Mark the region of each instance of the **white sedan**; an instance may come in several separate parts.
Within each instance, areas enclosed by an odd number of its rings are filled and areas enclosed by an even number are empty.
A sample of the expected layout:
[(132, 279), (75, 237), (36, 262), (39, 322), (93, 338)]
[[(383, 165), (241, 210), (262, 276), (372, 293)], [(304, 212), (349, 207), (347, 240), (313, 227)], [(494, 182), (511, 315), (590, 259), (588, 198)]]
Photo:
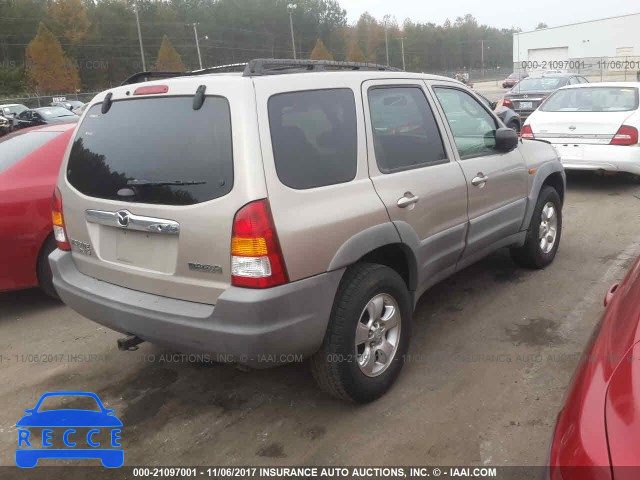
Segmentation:
[(546, 140), (554, 146), (560, 157), (565, 169), (619, 171), (640, 175), (640, 149), (638, 132), (640, 127), (639, 92), (640, 82), (607, 82), (603, 83), (571, 85), (561, 88), (548, 97), (533, 114), (528, 117), (521, 131), (521, 138)]

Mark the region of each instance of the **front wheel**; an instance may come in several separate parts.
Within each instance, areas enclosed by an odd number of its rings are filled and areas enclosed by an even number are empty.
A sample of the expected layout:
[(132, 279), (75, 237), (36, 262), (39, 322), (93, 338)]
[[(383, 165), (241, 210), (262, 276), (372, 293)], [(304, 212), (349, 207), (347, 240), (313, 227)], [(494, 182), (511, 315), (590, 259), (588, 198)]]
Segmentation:
[(548, 266), (554, 259), (559, 245), (562, 228), (562, 206), (560, 197), (557, 191), (549, 186), (544, 186), (540, 192), (527, 233), (525, 243), (522, 247), (511, 249), (512, 259), (518, 264), (524, 267), (538, 269)]
[(406, 284), (397, 272), (385, 265), (362, 263), (350, 267), (346, 272), (338, 288), (325, 338), (321, 348), (310, 360), (312, 374), (321, 388), (334, 396), (359, 403), (365, 403), (375, 400), (385, 393), (399, 376), (409, 344), (412, 307), (411, 300)]

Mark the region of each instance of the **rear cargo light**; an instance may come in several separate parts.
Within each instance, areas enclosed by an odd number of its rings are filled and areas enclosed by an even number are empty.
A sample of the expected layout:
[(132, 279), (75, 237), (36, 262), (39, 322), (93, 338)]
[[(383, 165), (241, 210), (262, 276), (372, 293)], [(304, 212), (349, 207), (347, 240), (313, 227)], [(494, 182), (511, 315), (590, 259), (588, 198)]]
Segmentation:
[(70, 251), (71, 249), (66, 232), (64, 221), (62, 203), (62, 196), (57, 186), (54, 191), (52, 205), (52, 219), (54, 235), (58, 248), (62, 250)]
[(260, 288), (266, 288), (288, 283), (288, 275), (273, 220), (268, 200), (259, 200), (246, 205), (237, 212), (234, 219), (231, 244), (231, 263), (232, 285), (241, 287)]
[(511, 100), (505, 98), (504, 100), (503, 98), (503, 106), (511, 108), (513, 107), (513, 104)]
[(521, 128), (520, 135), (521, 138), (530, 139), (534, 139), (535, 137), (531, 127), (528, 123)]
[(614, 145), (633, 145), (638, 143), (639, 138), (638, 134), (638, 130), (634, 127), (626, 125), (622, 125), (618, 130), (609, 144)]
[(151, 86), (147, 86), (139, 87), (135, 90), (133, 95), (140, 95), (159, 94), (163, 94), (168, 92), (169, 87), (166, 85), (153, 85)]

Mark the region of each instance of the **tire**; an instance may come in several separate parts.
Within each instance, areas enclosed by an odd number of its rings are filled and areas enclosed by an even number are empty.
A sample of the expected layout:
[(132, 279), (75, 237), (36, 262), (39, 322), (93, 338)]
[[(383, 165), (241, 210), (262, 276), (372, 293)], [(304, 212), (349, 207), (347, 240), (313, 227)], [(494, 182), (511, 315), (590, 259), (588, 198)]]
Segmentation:
[(37, 262), (37, 275), (39, 286), (43, 292), (52, 298), (59, 300), (59, 297), (53, 285), (52, 274), (48, 259), (48, 257), (57, 247), (55, 240), (51, 235), (44, 242), (39, 254)]
[[(541, 269), (552, 263), (558, 250), (562, 229), (562, 204), (558, 193), (552, 186), (544, 186), (541, 190), (536, 204), (526, 236), (525, 244), (521, 247), (511, 249), (510, 253), (513, 260), (521, 266), (534, 269)], [(547, 232), (553, 234), (554, 241), (549, 249), (549, 241), (543, 244), (541, 235), (541, 228), (549, 228)], [(546, 227), (543, 226), (543, 209), (545, 212), (545, 218), (550, 213), (548, 209), (549, 205), (553, 206), (554, 214), (547, 222)], [(555, 219), (555, 228), (554, 225), (553, 216)]]
[(358, 403), (368, 403), (382, 396), (392, 385), (400, 374), (408, 348), (411, 328), (412, 302), (406, 284), (397, 272), (380, 264), (358, 263), (346, 270), (336, 294), (326, 334), (321, 349), (310, 359), (311, 373), (321, 389), (336, 397)]

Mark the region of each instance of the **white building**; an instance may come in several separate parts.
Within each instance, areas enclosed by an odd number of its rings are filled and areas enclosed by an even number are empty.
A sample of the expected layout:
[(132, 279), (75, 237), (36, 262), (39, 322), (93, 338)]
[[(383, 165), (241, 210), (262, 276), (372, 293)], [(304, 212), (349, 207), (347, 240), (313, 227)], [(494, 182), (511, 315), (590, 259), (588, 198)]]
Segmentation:
[[(520, 65), (532, 70), (537, 61), (538, 68), (560, 68), (559, 61), (585, 60), (584, 70), (599, 70), (601, 66), (598, 62), (605, 60), (640, 61), (640, 13), (626, 15), (542, 29), (527, 32), (513, 33), (513, 57), (514, 67)], [(571, 61), (572, 65), (564, 69), (571, 70), (580, 69), (580, 64)], [(547, 65), (550, 61), (559, 63), (554, 65)], [(632, 71), (638, 68), (627, 68)], [(546, 62), (546, 66), (541, 65)]]

